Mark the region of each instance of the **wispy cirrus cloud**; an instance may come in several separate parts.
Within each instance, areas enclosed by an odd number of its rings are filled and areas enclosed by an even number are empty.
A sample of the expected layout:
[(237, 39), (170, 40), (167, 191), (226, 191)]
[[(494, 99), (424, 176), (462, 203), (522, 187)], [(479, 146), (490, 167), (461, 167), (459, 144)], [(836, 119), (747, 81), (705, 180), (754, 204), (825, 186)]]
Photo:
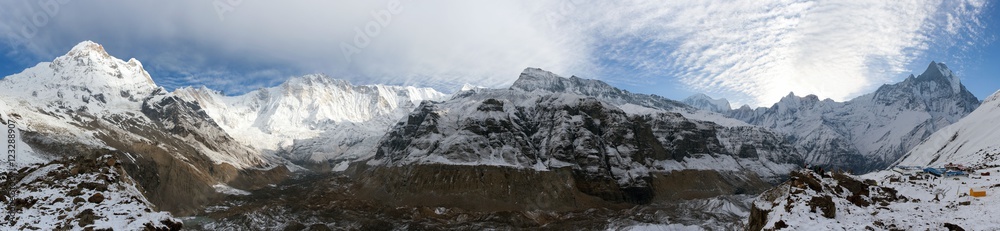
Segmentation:
[[(611, 41), (626, 41), (608, 47), (597, 54), (615, 65), (623, 64), (639, 69), (632, 75), (640, 78), (675, 77), (682, 83), (696, 90), (729, 96), (737, 102), (764, 106), (793, 91), (798, 95), (813, 94), (838, 100), (849, 99), (911, 71), (906, 68), (913, 62), (929, 62), (923, 54), (930, 49), (946, 49), (950, 47), (975, 45), (984, 23), (979, 20), (986, 1), (781, 1), (630, 1), (606, 3), (584, 12), (586, 28), (593, 35)], [(618, 13), (608, 14), (599, 9), (618, 9)]]
[[(954, 47), (961, 49), (979, 46), (987, 36), (980, 32), (986, 23), (980, 19), (988, 3), (984, 0), (868, 1), (810, 0), (719, 1), (614, 1), (610, 2), (568, 1), (421, 1), (399, 0), (400, 9), (387, 20), (378, 15), (393, 1), (304, 1), (282, 2), (245, 0), (224, 10), (222, 18), (215, 3), (228, 1), (181, 0), (165, 2), (145, 1), (39, 1), (60, 3), (58, 12), (48, 13), (36, 2), (0, 0), (0, 30), (8, 61), (26, 63), (50, 60), (83, 39), (103, 43), (111, 55), (139, 58), (152, 73), (155, 81), (169, 88), (191, 85), (205, 85), (235, 94), (262, 86), (274, 85), (291, 76), (321, 73), (363, 84), (378, 83), (429, 86), (446, 92), (466, 83), (492, 87), (507, 87), (524, 67), (540, 67), (560, 74), (602, 79), (625, 88), (677, 98), (675, 89), (726, 97), (735, 102), (766, 106), (793, 90), (798, 95), (813, 94), (838, 100), (847, 99), (903, 76), (917, 62), (929, 62), (927, 53)], [(378, 23), (378, 29), (349, 61), (344, 59), (343, 44), (355, 45), (353, 40), (372, 23)], [(46, 21), (30, 39), (21, 35), (18, 30), (41, 13)]]

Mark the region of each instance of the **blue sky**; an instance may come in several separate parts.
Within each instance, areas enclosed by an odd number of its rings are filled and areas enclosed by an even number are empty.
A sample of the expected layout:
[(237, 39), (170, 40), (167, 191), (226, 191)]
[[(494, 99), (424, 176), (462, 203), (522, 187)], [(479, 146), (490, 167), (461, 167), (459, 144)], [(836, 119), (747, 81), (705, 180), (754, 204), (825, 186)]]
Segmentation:
[(107, 1), (67, 0), (25, 1), (0, 0), (0, 76), (6, 76), (63, 54), (82, 40), (100, 42), (113, 57), (139, 59), (159, 85), (169, 88), (205, 85), (231, 95), (278, 84), (290, 77), (320, 72), (358, 84), (387, 84), (432, 87), (448, 93), (466, 83), (490, 87), (507, 87), (525, 67), (538, 67), (563, 75), (599, 79), (633, 92), (650, 93), (677, 99), (699, 92), (754, 106), (768, 106), (791, 91), (799, 95), (812, 94), (841, 101), (872, 91), (882, 84), (898, 82), (911, 73), (920, 74), (931, 60), (948, 64), (976, 96), (982, 99), (1000, 89), (1000, 53), (997, 3), (977, 0), (876, 1), (804, 0), (745, 1), (617, 1), (613, 2), (563, 1), (304, 1), (282, 2), (249, 0)]

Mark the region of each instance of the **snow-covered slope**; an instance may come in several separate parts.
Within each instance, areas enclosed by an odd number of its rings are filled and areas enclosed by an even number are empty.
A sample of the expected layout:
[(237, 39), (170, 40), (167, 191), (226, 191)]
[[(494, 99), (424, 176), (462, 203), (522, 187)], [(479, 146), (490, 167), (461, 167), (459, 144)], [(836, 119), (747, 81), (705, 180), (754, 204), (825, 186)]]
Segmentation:
[(917, 77), (911, 76), (902, 82), (890, 85), (884, 85), (876, 91), (842, 103), (829, 100), (821, 100), (813, 95), (798, 97), (791, 93), (769, 108), (752, 109), (745, 107), (731, 111), (729, 116), (757, 125), (767, 127), (784, 134), (793, 142), (809, 163), (864, 172), (888, 166), (935, 131), (957, 121), (974, 110), (979, 104), (979, 100), (963, 87), (958, 79), (944, 64), (932, 62), (924, 73)]
[(693, 107), (718, 113), (726, 113), (732, 110), (729, 101), (723, 98), (719, 99), (714, 99), (704, 94), (699, 93), (691, 96), (681, 101)]
[[(819, 174), (809, 171), (802, 171), (792, 174), (791, 180), (764, 193), (754, 201), (745, 230), (776, 230), (780, 229), (795, 230), (999, 230), (1000, 226), (996, 221), (1000, 216), (1000, 207), (995, 205), (1000, 201), (994, 194), (997, 186), (992, 176), (958, 177), (940, 178), (925, 174), (909, 176), (893, 171), (886, 170), (858, 176), (830, 172)], [(969, 193), (971, 188), (980, 188), (987, 191), (987, 197), (971, 197)], [(1000, 169), (988, 168), (979, 171), (997, 173)]]
[(932, 166), (939, 167), (949, 163), (953, 163), (973, 166), (980, 165), (1000, 165), (1000, 123), (996, 123), (1000, 120), (1000, 91), (983, 101), (979, 108), (957, 122), (938, 131), (915, 147), (896, 164), (908, 166)]
[(240, 96), (225, 96), (218, 92), (205, 88), (180, 88), (173, 93), (184, 99), (198, 103), (221, 127), (240, 142), (263, 151), (280, 152), (298, 160), (324, 161), (329, 160), (350, 160), (363, 158), (370, 153), (377, 140), (390, 126), (424, 100), (439, 100), (445, 98), (444, 94), (429, 88), (404, 87), (377, 85), (355, 86), (344, 80), (339, 80), (323, 75), (308, 75), (290, 79), (279, 86), (252, 91)]

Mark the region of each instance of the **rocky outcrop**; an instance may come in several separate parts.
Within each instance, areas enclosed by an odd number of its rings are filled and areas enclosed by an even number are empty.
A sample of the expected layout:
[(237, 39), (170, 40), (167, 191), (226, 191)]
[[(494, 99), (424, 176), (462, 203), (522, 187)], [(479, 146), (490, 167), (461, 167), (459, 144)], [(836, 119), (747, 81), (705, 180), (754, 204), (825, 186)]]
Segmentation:
[[(810, 227), (819, 229), (841, 227), (851, 227), (854, 223), (867, 224), (871, 228), (888, 229), (896, 227), (886, 226), (878, 219), (864, 213), (873, 210), (867, 208), (876, 207), (875, 211), (882, 210), (892, 210), (885, 207), (892, 202), (911, 200), (898, 193), (896, 189), (889, 187), (879, 186), (875, 180), (864, 179), (838, 172), (817, 173), (810, 170), (792, 172), (788, 181), (761, 194), (754, 202), (745, 229), (750, 230), (775, 230), (789, 227), (796, 228)], [(838, 220), (838, 216), (850, 216), (846, 218), (840, 218), (845, 222), (827, 226), (828, 221)], [(854, 219), (860, 216), (867, 219)]]
[(42, 165), (26, 167), (14, 172), (4, 172), (0, 174), (4, 180), (0, 181), (0, 201), (3, 205), (0, 209), (0, 215), (6, 218), (0, 225), (2, 229), (33, 230), (31, 229), (52, 230), (125, 229), (180, 230), (182, 223), (165, 212), (153, 212), (156, 206), (146, 200), (136, 186), (135, 180), (126, 174), (118, 156), (115, 151), (105, 150), (96, 150), (86, 153), (76, 153), (70, 158), (55, 161)]

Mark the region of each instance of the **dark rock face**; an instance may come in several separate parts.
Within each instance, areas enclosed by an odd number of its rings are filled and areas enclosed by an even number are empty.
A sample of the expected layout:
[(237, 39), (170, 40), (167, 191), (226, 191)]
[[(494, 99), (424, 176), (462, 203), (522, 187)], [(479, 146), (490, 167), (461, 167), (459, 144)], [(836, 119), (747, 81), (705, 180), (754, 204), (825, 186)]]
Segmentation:
[[(808, 203), (811, 210), (810, 212), (819, 213), (821, 212), (822, 216), (828, 218), (832, 219), (836, 217), (836, 204), (833, 203), (831, 196), (827, 196), (819, 197), (813, 197)], [(819, 208), (819, 211), (816, 209)]]
[[(380, 143), (372, 161), (354, 166), (349, 172), (356, 180), (361, 195), (377, 204), (401, 206), (458, 208), (468, 211), (487, 212), (540, 210), (558, 212), (585, 211), (589, 209), (619, 209), (638, 205), (646, 206), (762, 192), (771, 186), (768, 182), (778, 182), (788, 173), (765, 167), (768, 163), (793, 169), (801, 163), (794, 151), (780, 136), (758, 127), (725, 127), (709, 122), (688, 119), (677, 113), (629, 114), (600, 99), (555, 93), (528, 93), (518, 90), (480, 90), (464, 93), (444, 102), (425, 102), (390, 130)], [(702, 160), (727, 162), (701, 170), (689, 169), (686, 164)]]
[(766, 224), (768, 218), (769, 210), (762, 209), (755, 206), (751, 206), (749, 220), (744, 230), (758, 231), (763, 229)]
[[(688, 158), (730, 158), (742, 161), (769, 161), (778, 163), (799, 164), (794, 151), (777, 136), (762, 129), (750, 127), (724, 127), (708, 122), (689, 120), (676, 113), (663, 113), (648, 115), (630, 115), (598, 99), (557, 94), (546, 94), (535, 96), (512, 96), (518, 92), (498, 90), (479, 94), (470, 94), (464, 98), (457, 97), (446, 103), (425, 102), (387, 134), (380, 144), (374, 160), (391, 166), (397, 166), (443, 159), (460, 163), (476, 163), (524, 168), (570, 167), (590, 180), (618, 182), (622, 187), (648, 187), (649, 171), (665, 171), (673, 163), (683, 164)], [(745, 169), (752, 172), (760, 169)], [(506, 95), (512, 98), (498, 98)], [(487, 160), (495, 162), (482, 163)]]

